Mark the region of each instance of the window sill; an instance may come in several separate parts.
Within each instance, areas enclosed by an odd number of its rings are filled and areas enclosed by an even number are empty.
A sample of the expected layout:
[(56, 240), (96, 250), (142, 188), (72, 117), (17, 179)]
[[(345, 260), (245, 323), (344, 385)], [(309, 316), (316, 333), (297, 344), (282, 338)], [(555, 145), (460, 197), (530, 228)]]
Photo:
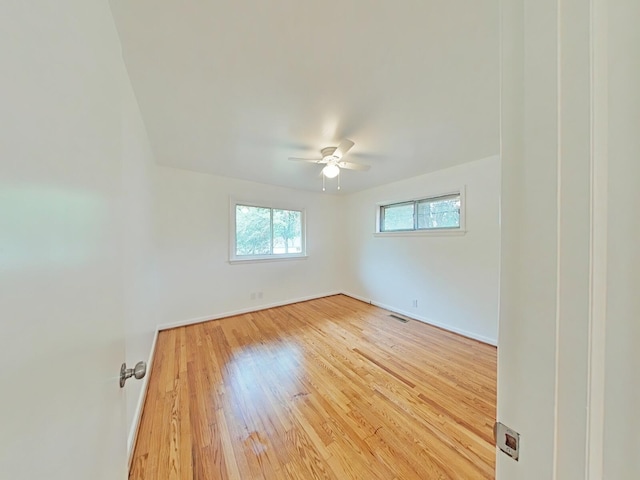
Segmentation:
[(279, 256), (260, 256), (245, 258), (233, 258), (229, 260), (230, 265), (231, 264), (263, 263), (278, 262), (286, 261), (301, 260), (305, 260), (309, 257), (306, 255), (290, 255), (284, 256), (277, 255)]
[(443, 229), (439, 230), (432, 230), (410, 231), (384, 232), (373, 232), (374, 237), (418, 237), (425, 236), (429, 237), (438, 236), (464, 236), (467, 231), (459, 229)]

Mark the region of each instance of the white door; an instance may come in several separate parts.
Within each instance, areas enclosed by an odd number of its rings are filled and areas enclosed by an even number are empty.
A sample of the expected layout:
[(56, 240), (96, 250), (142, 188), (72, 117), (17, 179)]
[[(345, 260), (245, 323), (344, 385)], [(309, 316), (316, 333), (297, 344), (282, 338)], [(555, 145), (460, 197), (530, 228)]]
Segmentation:
[(124, 357), (124, 342), (121, 237), (121, 147), (120, 80), (122, 62), (108, 2), (3, 0), (0, 4), (0, 478), (15, 480), (126, 479), (126, 441), (124, 419), (124, 392), (118, 386), (118, 371)]

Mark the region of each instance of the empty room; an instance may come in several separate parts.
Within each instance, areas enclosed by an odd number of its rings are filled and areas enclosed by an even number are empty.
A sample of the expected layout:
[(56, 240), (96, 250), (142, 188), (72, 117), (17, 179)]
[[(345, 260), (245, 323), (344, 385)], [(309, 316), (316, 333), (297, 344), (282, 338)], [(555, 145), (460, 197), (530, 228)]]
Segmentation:
[(62, 0), (57, 2), (5, 0), (0, 7), (0, 120), (0, 297), (2, 308), (0, 478), (15, 480), (315, 479), (630, 480), (640, 479), (638, 406), (640, 257), (637, 251), (640, 105), (637, 20), (640, 6), (633, 0), (480, 0), (375, 2), (370, 0), (274, 1)]

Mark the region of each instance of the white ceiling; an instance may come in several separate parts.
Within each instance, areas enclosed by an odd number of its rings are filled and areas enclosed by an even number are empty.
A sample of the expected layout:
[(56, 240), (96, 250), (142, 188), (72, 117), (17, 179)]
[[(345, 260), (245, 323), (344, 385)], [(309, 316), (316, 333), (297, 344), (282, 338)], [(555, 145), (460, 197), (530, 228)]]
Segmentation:
[(356, 144), (346, 159), (371, 165), (369, 172), (342, 172), (342, 191), (347, 193), (493, 155), (498, 153), (499, 76), (498, 0), (194, 0), (183, 2), (164, 0), (111, 0), (128, 70), (158, 162), (163, 165), (315, 191), (321, 191), (320, 166), (288, 161), (288, 157), (319, 157), (319, 149), (349, 137)]

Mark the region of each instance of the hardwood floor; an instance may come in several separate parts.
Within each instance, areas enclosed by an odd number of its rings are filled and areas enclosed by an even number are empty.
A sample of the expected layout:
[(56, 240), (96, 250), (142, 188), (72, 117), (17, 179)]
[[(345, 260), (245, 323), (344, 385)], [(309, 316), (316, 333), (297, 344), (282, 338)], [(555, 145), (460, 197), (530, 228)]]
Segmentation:
[(405, 324), (390, 317), (387, 311), (340, 295), (160, 332), (130, 478), (152, 480), (179, 479), (367, 479), (494, 479), (495, 454), (492, 435), (496, 404), (496, 348), (412, 320)]

